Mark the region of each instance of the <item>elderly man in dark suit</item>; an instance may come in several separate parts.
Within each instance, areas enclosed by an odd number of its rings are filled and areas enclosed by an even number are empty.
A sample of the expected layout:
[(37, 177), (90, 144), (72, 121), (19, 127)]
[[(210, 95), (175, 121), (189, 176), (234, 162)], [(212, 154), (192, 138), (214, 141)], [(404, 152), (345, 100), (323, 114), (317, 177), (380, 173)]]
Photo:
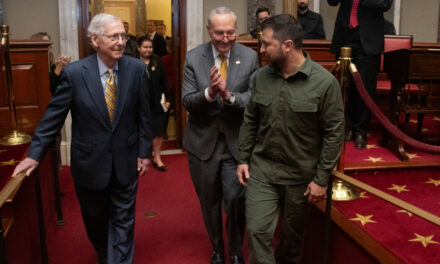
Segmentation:
[(145, 65), (139, 60), (123, 55), (127, 37), (122, 22), (117, 18), (108, 14), (98, 14), (93, 18), (88, 29), (90, 40), (96, 51), (95, 54), (66, 66), (63, 72), (60, 83), (48, 106), (45, 114), (37, 128), (30, 147), (28, 157), (15, 168), (14, 175), (24, 170), (28, 176), (38, 165), (50, 143), (55, 139), (69, 111), (72, 117), (71, 170), (87, 234), (98, 255), (99, 263), (132, 263), (134, 252), (134, 233), (135, 201), (138, 176), (147, 171), (151, 154), (151, 141), (150, 118), (147, 96)]
[(244, 199), (245, 189), (238, 181), (236, 174), (238, 149), (237, 144), (238, 132), (243, 119), (244, 108), (249, 99), (253, 76), (258, 66), (257, 54), (249, 48), (235, 42), (236, 38), (236, 16), (231, 10), (225, 7), (220, 7), (213, 10), (209, 15), (207, 28), (211, 41), (201, 45), (188, 52), (184, 66), (182, 98), (183, 104), (189, 113), (186, 131), (184, 137), (184, 144), (188, 152), (189, 167), (194, 186), (200, 201), (205, 223), (213, 249), (210, 263), (225, 263), (223, 238), (222, 237), (222, 202), (226, 213), (226, 225), (229, 238), (229, 254), (232, 264), (243, 263), (242, 252), (242, 244), (245, 220), (244, 215)]
[[(331, 48), (332, 52), (339, 56), (340, 48), (346, 46), (352, 48), (352, 56), (368, 92), (373, 99), (375, 95), (377, 76), (380, 66), (380, 56), (384, 49), (384, 17), (383, 13), (391, 8), (393, 0), (327, 0), (329, 4), (333, 6), (340, 5), (335, 25)], [(350, 92), (349, 106), (348, 108), (351, 124), (350, 139), (354, 139), (356, 148), (361, 149), (366, 147), (367, 141), (366, 136), (371, 113), (360, 97), (355, 87), (351, 87)]]

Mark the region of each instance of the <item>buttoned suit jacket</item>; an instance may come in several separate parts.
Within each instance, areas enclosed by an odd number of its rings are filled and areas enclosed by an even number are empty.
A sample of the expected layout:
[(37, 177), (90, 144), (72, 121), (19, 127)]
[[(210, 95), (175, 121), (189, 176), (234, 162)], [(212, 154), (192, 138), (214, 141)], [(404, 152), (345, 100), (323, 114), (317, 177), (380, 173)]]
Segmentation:
[(42, 159), (45, 151), (54, 139), (61, 128), (70, 109), (72, 120), (71, 160), (71, 172), (76, 183), (86, 188), (94, 190), (102, 190), (108, 186), (113, 172), (120, 184), (127, 185), (137, 180), (137, 157), (147, 158), (151, 156), (151, 133), (150, 116), (147, 95), (147, 83), (144, 63), (137, 59), (125, 56), (118, 60), (117, 99), (113, 121), (110, 120), (104, 96), (104, 89), (100, 78), (96, 53), (79, 61), (70, 64), (64, 68), (60, 83), (48, 106), (46, 111), (37, 128), (31, 144), (28, 157), (38, 161)]
[[(384, 17), (383, 13), (391, 8), (393, 0), (360, 0), (358, 8), (358, 27), (361, 47), (365, 54), (370, 55), (377, 55), (382, 53), (384, 49)], [(328, 3), (333, 6), (340, 5), (335, 24), (334, 32), (331, 47), (331, 51), (336, 54), (339, 54), (339, 49), (346, 43), (346, 39), (349, 29), (349, 24), (352, 4), (353, 0), (327, 0)]]
[(231, 91), (235, 98), (233, 105), (228, 105), (223, 102), (218, 94), (214, 102), (209, 102), (205, 97), (205, 89), (210, 86), (210, 70), (215, 63), (213, 54), (211, 41), (201, 45), (187, 52), (184, 68), (182, 94), (182, 101), (184, 106), (188, 112), (188, 119), (183, 143), (187, 150), (201, 160), (207, 160), (212, 156), (217, 140), (220, 124), (224, 129), (225, 138), (230, 152), (237, 160), (238, 152), (238, 148), (237, 144), (239, 129), (242, 123), (243, 119), (244, 108), (250, 98), (251, 90), (255, 73), (258, 68), (258, 60), (256, 52), (236, 42), (231, 49), (227, 73), (226, 87)]

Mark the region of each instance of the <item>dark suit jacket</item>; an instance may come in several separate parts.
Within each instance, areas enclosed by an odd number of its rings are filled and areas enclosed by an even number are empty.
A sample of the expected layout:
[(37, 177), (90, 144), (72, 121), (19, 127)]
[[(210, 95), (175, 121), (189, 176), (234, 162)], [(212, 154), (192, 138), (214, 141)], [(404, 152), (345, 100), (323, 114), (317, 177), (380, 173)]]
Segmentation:
[[(383, 13), (391, 8), (393, 0), (360, 0), (358, 11), (358, 28), (360, 37), (361, 47), (365, 54), (370, 55), (376, 55), (382, 53), (384, 49), (384, 18)], [(349, 29), (349, 22), (352, 4), (352, 0), (326, 0), (330, 5), (335, 6), (340, 3), (338, 14), (336, 19), (334, 31), (331, 48), (331, 52), (338, 54), (340, 47), (344, 46)]]
[(71, 165), (71, 171), (75, 181), (82, 186), (94, 190), (101, 190), (108, 186), (113, 170), (120, 184), (127, 185), (137, 179), (137, 157), (148, 158), (151, 154), (151, 142), (150, 117), (146, 93), (147, 89), (145, 66), (142, 62), (134, 58), (123, 56), (118, 62), (117, 100), (113, 122), (110, 121), (106, 104), (104, 98), (104, 90), (100, 79), (96, 53), (86, 58), (70, 64), (64, 68), (60, 82), (34, 135), (29, 152), (29, 157), (38, 161), (42, 159), (45, 151), (49, 145), (55, 138), (62, 126), (70, 109), (72, 118)]
[(148, 66), (149, 76), (148, 80), (149, 82), (149, 93), (150, 107), (151, 113), (157, 112), (162, 113), (163, 109), (160, 102), (162, 93), (164, 93), (167, 101), (172, 102), (172, 100), (170, 96), (167, 75), (163, 62), (159, 56), (154, 53), (151, 58)]
[(166, 47), (166, 40), (160, 35), (156, 32), (156, 34), (154, 34), (154, 36), (152, 40), (153, 48), (153, 52), (161, 57), (162, 56), (166, 54), (167, 54)]
[(210, 158), (214, 150), (216, 144), (219, 131), (220, 122), (224, 128), (226, 141), (229, 149), (233, 156), (237, 159), (238, 153), (238, 149), (237, 142), (239, 130), (243, 119), (244, 108), (250, 98), (251, 88), (253, 84), (253, 77), (258, 67), (258, 61), (257, 54), (252, 50), (236, 42), (231, 50), (227, 75), (227, 88), (235, 95), (235, 101), (233, 105), (229, 106), (222, 102), (217, 95), (217, 101), (210, 103), (205, 97), (205, 89), (209, 87), (210, 83), (210, 69), (215, 63), (213, 56), (211, 41), (197, 47), (188, 52), (185, 60), (183, 77), (182, 100), (183, 104), (189, 113), (188, 120), (184, 137), (184, 144), (188, 151), (203, 161)]
[(302, 14), (298, 11), (298, 19), (300, 23), (302, 26), (304, 35), (304, 39), (325, 39), (325, 32), (323, 27), (323, 23), (322, 16), (319, 14), (315, 12), (308, 10), (306, 13)]

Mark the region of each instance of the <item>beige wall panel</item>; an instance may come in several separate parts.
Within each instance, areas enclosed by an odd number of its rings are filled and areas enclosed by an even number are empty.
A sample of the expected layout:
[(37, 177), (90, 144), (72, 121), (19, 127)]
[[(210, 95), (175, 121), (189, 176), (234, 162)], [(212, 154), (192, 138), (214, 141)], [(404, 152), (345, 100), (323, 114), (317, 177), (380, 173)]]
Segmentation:
[(439, 0), (425, 0), (421, 1), (407, 0), (402, 0), (401, 15), (401, 28), (400, 35), (414, 35), (414, 42), (437, 42), (438, 34), (439, 12)]
[(105, 1), (104, 6), (104, 12), (107, 13), (117, 16), (121, 21), (127, 21), (129, 24), (129, 33), (135, 35), (136, 35), (136, 23), (135, 8), (135, 4), (134, 2), (124, 1)]
[(149, 20), (163, 20), (163, 21), (166, 26), (166, 31), (167, 29), (166, 35), (171, 36), (172, 31), (171, 10), (171, 0), (146, 0), (146, 19)]
[(55, 58), (58, 58), (60, 51), (59, 18), (58, 1), (50, 0), (2, 0), (4, 12), (4, 23), (10, 26), (10, 39), (28, 39), (33, 34), (37, 32), (48, 32), (52, 38), (53, 46), (53, 51)]

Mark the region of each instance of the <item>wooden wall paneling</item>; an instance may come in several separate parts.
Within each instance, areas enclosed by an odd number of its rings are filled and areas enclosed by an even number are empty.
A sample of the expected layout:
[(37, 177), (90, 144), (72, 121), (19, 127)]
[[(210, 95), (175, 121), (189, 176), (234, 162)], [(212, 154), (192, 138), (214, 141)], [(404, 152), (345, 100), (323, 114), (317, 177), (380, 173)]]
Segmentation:
[(87, 35), (87, 30), (89, 23), (91, 14), (89, 10), (89, 1), (91, 0), (77, 0), (77, 16), (78, 38), (78, 45), (79, 59), (80, 59), (84, 58), (93, 53), (93, 50), (89, 44), (89, 41)]
[(186, 34), (187, 30), (186, 24), (187, 18), (187, 0), (173, 0), (173, 17), (172, 21), (173, 27), (172, 31), (174, 47), (173, 53), (179, 55), (174, 57), (175, 63), (178, 67), (177, 72), (177, 76), (176, 82), (178, 86), (176, 90), (176, 108), (175, 106), (176, 126), (179, 128), (177, 132), (178, 137), (177, 139), (178, 147), (182, 147), (183, 136), (185, 129), (187, 121), (187, 112), (183, 107), (181, 101), (181, 89), (183, 73), (183, 66), (187, 50), (186, 49), (187, 38)]
[[(43, 115), (51, 97), (50, 91), (49, 76), (48, 51), (50, 42), (35, 42), (25, 40), (21, 41), (11, 41), (10, 46), (10, 50), (12, 74), (12, 82), (16, 109), (18, 128), (29, 133), (33, 133), (39, 121)], [(0, 135), (4, 135), (11, 131), (11, 118), (7, 96), (5, 100), (3, 95), (7, 94), (7, 88), (4, 81), (0, 88), (2, 96), (0, 108)]]

